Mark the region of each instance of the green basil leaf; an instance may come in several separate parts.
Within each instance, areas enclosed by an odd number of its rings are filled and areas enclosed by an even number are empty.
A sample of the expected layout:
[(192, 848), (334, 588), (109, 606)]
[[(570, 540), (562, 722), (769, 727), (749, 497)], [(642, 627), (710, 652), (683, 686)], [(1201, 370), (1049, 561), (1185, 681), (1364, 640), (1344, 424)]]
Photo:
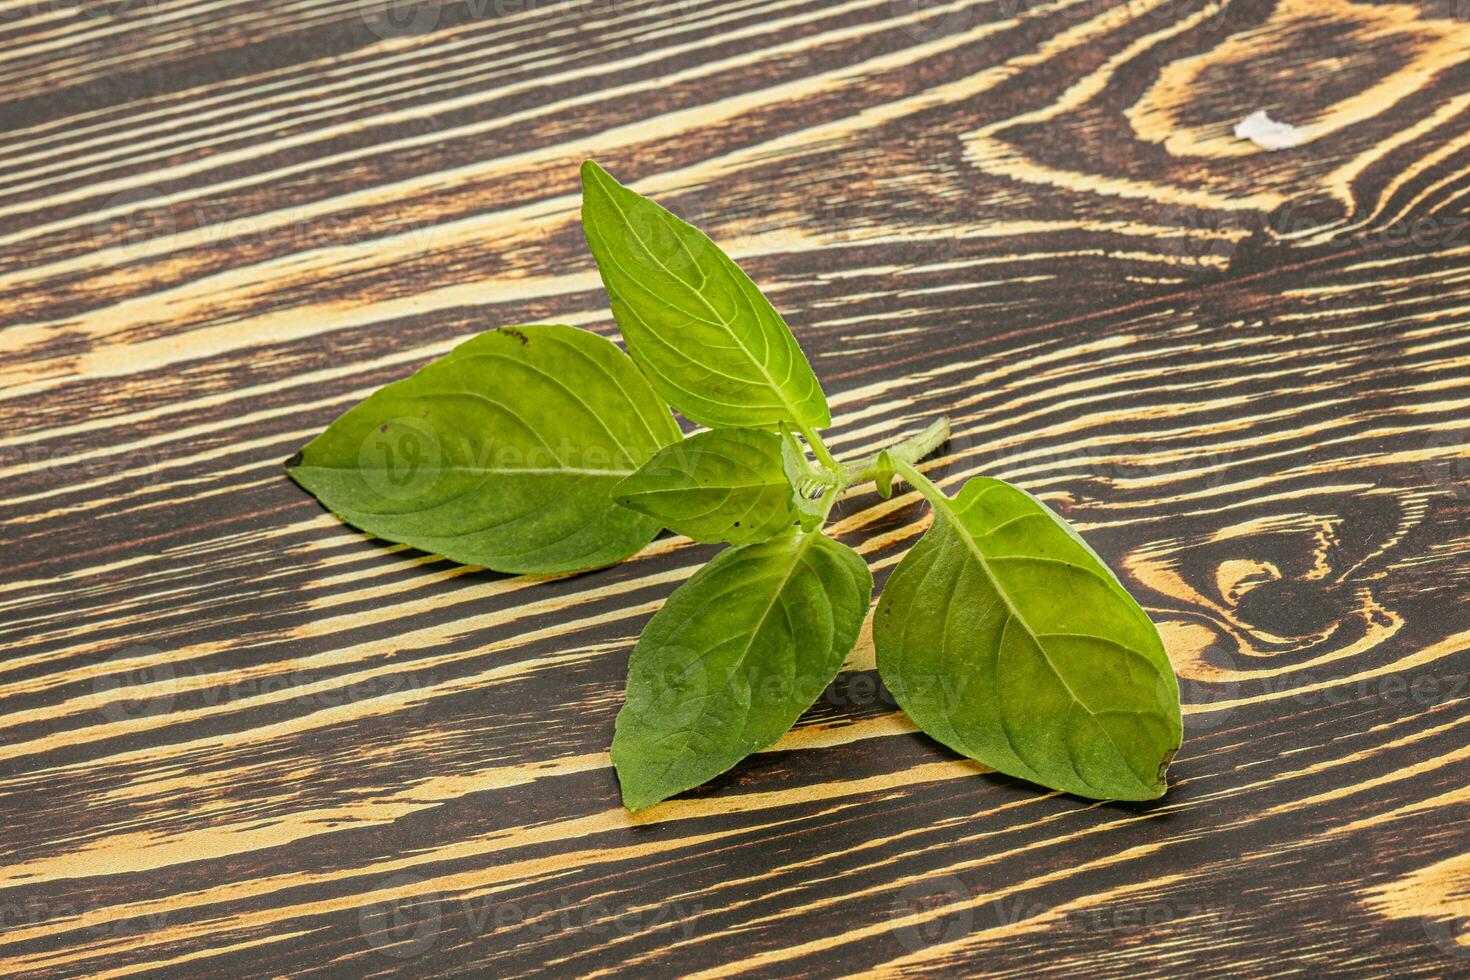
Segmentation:
[(874, 625), (877, 664), (886, 686), (919, 727), (944, 744), (999, 771), (1063, 791), (1098, 799), (1147, 800), (1165, 793), (1164, 772), (1182, 739), (1178, 684), (1154, 624), (1108, 568), (1074, 530), (1030, 494), (995, 479), (971, 479), (952, 502), (934, 490), (935, 524), (896, 567), (881, 596)]
[(784, 321), (746, 274), (705, 235), (644, 196), (622, 186), (590, 159), (582, 165), (584, 232), (610, 298), (612, 311), (635, 361), (667, 401), (687, 417), (710, 428), (737, 427), (772, 429), (783, 419), (812, 429), (830, 426), (830, 412), (816, 376)]
[(612, 487), (681, 435), (672, 415), (630, 360), (613, 343), (590, 332), (566, 326), (542, 325), (500, 329), (475, 337), (408, 378), (388, 385), (345, 413), (287, 464), (291, 476), (343, 520), (376, 536), (503, 572), (550, 573), (580, 570), (614, 563), (644, 547), (660, 529), (656, 521), (617, 506), (608, 494)]
[(612, 489), (616, 502), (651, 516), (673, 531), (702, 542), (727, 541), (736, 545), (764, 540), (793, 525), (797, 517), (792, 490), (783, 471), (780, 441), (773, 433), (750, 429), (718, 429), (697, 433), (660, 451), (644, 466)]
[(780, 738), (834, 678), (854, 644), (870, 603), (872, 580), (864, 560), (851, 549), (819, 533), (803, 534), (794, 529), (764, 542), (726, 549), (674, 593), (645, 629), (630, 658), (626, 704), (618, 715), (612, 752), (626, 808), (639, 809), (703, 783)]
[(826, 514), (824, 499), (826, 493), (833, 490), (834, 477), (831, 472), (814, 466), (795, 437), (783, 421), (780, 426), (782, 445), (782, 463), (785, 476), (794, 494), (794, 500), (802, 530), (810, 532), (822, 524)]

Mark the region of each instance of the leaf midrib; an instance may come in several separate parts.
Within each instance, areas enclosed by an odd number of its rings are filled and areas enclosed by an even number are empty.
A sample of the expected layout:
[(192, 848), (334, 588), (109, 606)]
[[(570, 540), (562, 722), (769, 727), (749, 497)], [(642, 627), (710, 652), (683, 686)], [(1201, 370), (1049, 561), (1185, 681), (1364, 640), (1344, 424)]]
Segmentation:
[[(633, 474), (636, 470), (620, 470), (564, 467), (560, 468), (540, 467), (473, 467), (446, 465), (437, 465), (435, 470), (442, 472), (482, 475), (502, 474), (511, 475), (578, 475), (624, 477)], [(343, 466), (303, 462), (291, 470), (328, 470), (350, 472), (388, 473), (392, 471), (389, 467)]]
[(768, 488), (783, 488), (789, 485), (783, 481), (765, 481), (749, 483), (710, 483), (706, 484), (692, 483), (674, 486), (656, 487), (646, 489), (640, 488), (628, 493), (627, 496), (673, 493), (685, 493), (705, 491), (755, 489)]

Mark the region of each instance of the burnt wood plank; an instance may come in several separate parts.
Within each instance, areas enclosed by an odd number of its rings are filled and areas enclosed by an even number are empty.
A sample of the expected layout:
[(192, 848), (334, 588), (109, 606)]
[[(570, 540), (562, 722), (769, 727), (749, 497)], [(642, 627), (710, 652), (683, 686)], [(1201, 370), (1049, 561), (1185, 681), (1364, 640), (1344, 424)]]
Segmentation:
[[(0, 534), (8, 564), (0, 582), (0, 962), (8, 976), (941, 974), (1173, 976), (1192, 973), (1470, 976), (1469, 620), (1470, 408), (1470, 9), (1452, 2), (961, 2), (732, 0), (396, 5), (322, 0), (0, 8)], [(790, 321), (832, 400), (834, 449), (849, 453), (948, 413), (955, 433), (929, 470), (943, 484), (983, 472), (1025, 485), (1074, 521), (1159, 623), (1186, 697), (1186, 739), (1161, 802), (1099, 806), (986, 773), (916, 732), (877, 681), (868, 631), (837, 680), (784, 739), (713, 782), (635, 818), (622, 811), (607, 753), (629, 651), (651, 612), (715, 550), (666, 535), (617, 568), (545, 581), (503, 576), (378, 542), (338, 523), (283, 476), (281, 462), (352, 402), (492, 325), (565, 321), (617, 337), (578, 224), (577, 166), (588, 155), (706, 229), (746, 266)], [(915, 493), (881, 501), (869, 487), (841, 504), (834, 531), (872, 562), (879, 585), (930, 519)], [(1232, 137), (1231, 125), (1258, 108), (1309, 128), (1305, 145), (1271, 154)]]

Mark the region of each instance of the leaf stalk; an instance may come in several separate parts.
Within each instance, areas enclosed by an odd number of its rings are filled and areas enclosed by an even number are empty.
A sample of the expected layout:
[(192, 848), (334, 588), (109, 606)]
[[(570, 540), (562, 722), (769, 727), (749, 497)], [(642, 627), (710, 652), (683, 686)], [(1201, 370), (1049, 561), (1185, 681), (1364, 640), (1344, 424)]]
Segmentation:
[(924, 430), (889, 447), (877, 451), (842, 466), (841, 480), (846, 487), (871, 481), (876, 478), (879, 456), (886, 452), (892, 460), (909, 464), (915, 463), (932, 453), (948, 439), (951, 431), (948, 417), (940, 417), (929, 424)]
[(926, 498), (937, 511), (945, 510), (951, 502), (949, 497), (910, 462), (904, 459), (891, 456), (894, 471), (908, 482)]
[(804, 438), (821, 464), (830, 471), (841, 474), (841, 467), (825, 444), (816, 430), (805, 424), (797, 423)]
[(879, 457), (887, 454), (895, 469), (922, 491), (924, 487), (915, 481), (915, 477), (942, 498), (943, 494), (910, 465), (932, 453), (947, 440), (950, 434), (950, 425), (947, 417), (940, 417), (929, 424), (925, 429), (886, 448), (877, 450), (848, 463), (839, 463), (834, 459), (815, 433), (802, 429), (803, 434), (819, 459), (835, 480), (827, 492), (819, 526), (824, 525), (837, 501), (853, 487), (876, 479)]

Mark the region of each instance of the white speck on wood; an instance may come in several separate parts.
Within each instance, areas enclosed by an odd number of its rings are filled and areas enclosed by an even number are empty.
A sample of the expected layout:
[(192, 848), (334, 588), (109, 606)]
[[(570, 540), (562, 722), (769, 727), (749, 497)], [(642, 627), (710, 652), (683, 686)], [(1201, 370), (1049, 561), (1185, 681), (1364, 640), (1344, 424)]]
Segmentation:
[(1273, 151), (1290, 148), (1300, 145), (1308, 137), (1305, 129), (1271, 119), (1265, 110), (1257, 110), (1235, 125), (1233, 134), (1240, 139), (1249, 139), (1264, 150)]

